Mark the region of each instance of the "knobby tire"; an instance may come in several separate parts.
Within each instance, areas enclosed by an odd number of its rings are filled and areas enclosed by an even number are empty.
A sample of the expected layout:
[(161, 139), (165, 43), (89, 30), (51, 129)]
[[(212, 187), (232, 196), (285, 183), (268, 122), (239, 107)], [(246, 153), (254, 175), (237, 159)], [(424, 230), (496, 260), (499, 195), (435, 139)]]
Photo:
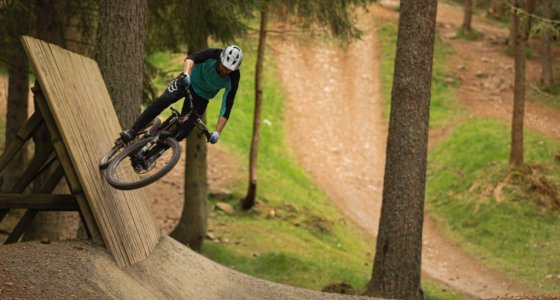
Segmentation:
[(102, 169), (106, 169), (110, 163), (113, 158), (113, 157), (120, 149), (124, 147), (124, 145), (123, 143), (119, 143), (116, 145), (104, 156), (102, 158), (100, 161), (99, 166)]
[(116, 170), (119, 164), (125, 160), (128, 156), (143, 147), (149, 142), (153, 140), (153, 136), (139, 141), (130, 145), (111, 160), (106, 170), (106, 177), (109, 184), (116, 189), (127, 190), (137, 189), (148, 185), (158, 180), (168, 173), (179, 161), (181, 153), (180, 145), (176, 140), (170, 137), (166, 138), (163, 142), (169, 146), (170, 146), (172, 152), (172, 156), (167, 164), (154, 174), (148, 177), (140, 179), (137, 181), (127, 182), (123, 182), (116, 178)]

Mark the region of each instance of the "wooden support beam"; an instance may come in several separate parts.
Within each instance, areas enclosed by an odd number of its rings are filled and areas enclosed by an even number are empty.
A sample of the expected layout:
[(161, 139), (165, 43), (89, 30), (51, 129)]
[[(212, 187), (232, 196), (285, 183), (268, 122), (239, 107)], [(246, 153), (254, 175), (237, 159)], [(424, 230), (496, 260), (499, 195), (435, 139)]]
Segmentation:
[[(41, 193), (44, 194), (50, 194), (64, 175), (64, 173), (61, 165), (59, 164), (49, 179), (41, 189)], [(0, 223), (7, 214), (10, 208), (8, 207), (3, 207), (0, 203)], [(13, 208), (24, 208), (22, 207), (17, 207), (17, 206)]]
[(2, 222), (2, 221), (9, 211), (9, 209), (0, 209), (0, 222)]
[(73, 166), (69, 155), (62, 140), (60, 133), (42, 92), (40, 86), (36, 85), (33, 89), (34, 97), (36, 103), (50, 134), (53, 145), (59, 161), (63, 168), (69, 186), (72, 193), (76, 198), (79, 205), (82, 219), (85, 220), (84, 225), (94, 243), (98, 245), (104, 245), (102, 238), (86, 198), (81, 187), (76, 171)]
[(22, 141), (26, 141), (32, 138), (33, 133), (37, 130), (42, 123), (43, 121), (41, 114), (36, 111), (35, 111), (29, 119), (24, 124), (21, 129), (18, 130), (17, 135)]
[(14, 194), (0, 193), (0, 209), (14, 209), (18, 208), (25, 209), (30, 209), (46, 211), (78, 211), (79, 209), (76, 199), (77, 198), (72, 195), (42, 194)]
[[(0, 172), (6, 167), (13, 158), (17, 152), (21, 150), (26, 141), (32, 137), (33, 132), (39, 128), (43, 123), (43, 119), (41, 115), (37, 110), (32, 115), (17, 132), (17, 139), (9, 145), (0, 158)], [(35, 177), (33, 177), (30, 181), (26, 183), (27, 180), (20, 178), (16, 184), (13, 188), (13, 190), (19, 190), (23, 191), (25, 188)], [(9, 210), (0, 209), (0, 223), (7, 214)], [(26, 175), (26, 177), (30, 175)]]
[(64, 175), (64, 171), (62, 167), (58, 161), (58, 165), (55, 170), (51, 173), (50, 177), (46, 183), (41, 188), (41, 193), (48, 194), (46, 193), (51, 193), (62, 179)]
[(17, 134), (17, 139), (13, 142), (8, 145), (0, 158), (0, 172), (4, 170), (5, 168), (13, 158), (17, 152), (21, 150), (26, 141), (30, 139), (34, 131), (42, 124), (43, 120), (41, 114), (36, 111), (24, 124)]
[(17, 242), (31, 223), (36, 215), (37, 215), (38, 211), (34, 210), (28, 210), (20, 220), (12, 232), (9, 236), (4, 243), (5, 245)]
[[(36, 215), (38, 211), (79, 211), (80, 208), (77, 203), (76, 198), (72, 195), (35, 194), (0, 194), (0, 222), (10, 209), (19, 208), (28, 209), (18, 223), (4, 244), (14, 243), (18, 241), (27, 229)], [(62, 167), (59, 163), (57, 168), (52, 173), (49, 179), (41, 189), (42, 193), (51, 193), (64, 175)]]
[(45, 164), (49, 163), (50, 160), (55, 158), (54, 149), (49, 144), (48, 149), (43, 149), (37, 152), (20, 178), (14, 186), (11, 191), (13, 193), (22, 193), (28, 185), (36, 179), (44, 168)]

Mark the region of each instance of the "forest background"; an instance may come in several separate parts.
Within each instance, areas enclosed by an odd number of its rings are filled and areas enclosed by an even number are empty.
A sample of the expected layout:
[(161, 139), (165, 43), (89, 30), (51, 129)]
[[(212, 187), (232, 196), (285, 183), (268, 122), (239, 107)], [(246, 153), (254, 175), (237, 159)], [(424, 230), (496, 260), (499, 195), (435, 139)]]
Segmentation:
[[(184, 207), (200, 208), (185, 210), (182, 215), (160, 219), (162, 232), (168, 233), (213, 259), (243, 272), (271, 280), (319, 290), (332, 283), (348, 283), (360, 291), (369, 281), (374, 252), (372, 237), (343, 216), (298, 164), (283, 131), (285, 94), (279, 81), (265, 79), (278, 78), (279, 69), (271, 53), (258, 56), (263, 33), (296, 35), (304, 41), (331, 34), (345, 43), (361, 36), (351, 17), (355, 7), (367, 7), (369, 3), (359, 1), (337, 5), (327, 19), (318, 7), (285, 6), (272, 2), (200, 3), (196, 1), (138, 2), (136, 9), (109, 6), (119, 3), (26, 1), (7, 1), (2, 5), (3, 45), (19, 45), (14, 35), (30, 34), (98, 59), (124, 128), (141, 110), (138, 99), (152, 99), (179, 69), (183, 53), (212, 45), (221, 46), (233, 41), (240, 43), (246, 51), (242, 85), (235, 110), (237, 123), (231, 123), (217, 156), (230, 162), (217, 161), (215, 165), (229, 165), (231, 169), (206, 171), (207, 161), (185, 167), (186, 174), (185, 186), (189, 191), (189, 179), (193, 182), (221, 180), (228, 190), (203, 190), (185, 194)], [(430, 129), (443, 136), (430, 148), (426, 198), (428, 211), (449, 238), (493, 269), (525, 284), (528, 291), (557, 292), (560, 272), (554, 253), (557, 248), (558, 218), (558, 129), (526, 131), (520, 161), (509, 123), (497, 118), (480, 118), (474, 113), (465, 118), (460, 89), (468, 84), (459, 71), (450, 67), (458, 50), (450, 44), (455, 38), (472, 44), (482, 40), (493, 44), (504, 53), (537, 62), (542, 59), (541, 72), (529, 73), (525, 98), (546, 110), (558, 111), (557, 84), (554, 75), (554, 39), (557, 23), (557, 8), (548, 1), (522, 1), (524, 13), (511, 14), (514, 2), (480, 1), (471, 11), (486, 18), (485, 26), (516, 29), (513, 16), (519, 16), (517, 26), (524, 24), (521, 35), (487, 35), (482, 28), (468, 27), (470, 3), (466, 1), (464, 23), (454, 33), (436, 37)], [(14, 46), (1, 49), (8, 78), (6, 144), (28, 114), (28, 100), (29, 70), (22, 50)], [(395, 18), (381, 17), (375, 28), (379, 34), (381, 53), (381, 82), (388, 120), (397, 32)], [(26, 233), (25, 239), (47, 238), (55, 240), (69, 228), (64, 215), (46, 215), (37, 219), (35, 232)], [(260, 90), (266, 97), (261, 114), (266, 117), (260, 136), (259, 161), (259, 193), (256, 193), (256, 157), (249, 155), (256, 113), (259, 75), (264, 77)], [(110, 24), (113, 12), (130, 11), (128, 22), (146, 23), (145, 31), (123, 37), (104, 31), (100, 24)], [(462, 297), (449, 292), (447, 286), (425, 278), (428, 297)], [(116, 47), (94, 47), (126, 38), (127, 51), (117, 58), (101, 51)], [(187, 159), (198, 150), (207, 152), (204, 141), (186, 146)], [(22, 169), (15, 168), (3, 175), (3, 185), (8, 186)], [(514, 84), (494, 87), (517, 96), (520, 78)], [(289, 19), (296, 25), (267, 29), (266, 25)], [(210, 240), (194, 242), (190, 237), (202, 231)], [(203, 220), (179, 232), (177, 224), (186, 224), (194, 219)], [(491, 83), (490, 73), (479, 70), (474, 75)], [(546, 41), (550, 42), (551, 55), (546, 62)], [(264, 67), (255, 71), (259, 57), (264, 60)], [(227, 207), (205, 214), (207, 207)], [(270, 8), (273, 4), (275, 14), (266, 22)], [(173, 18), (169, 12), (180, 12), (184, 18)], [(511, 76), (520, 73), (512, 62)], [(183, 189), (173, 179), (166, 184)], [(140, 28), (137, 23), (132, 23), (122, 28)], [(329, 46), (338, 45), (341, 41), (327, 40)], [(31, 158), (21, 156), (21, 167)], [(304, 34), (300, 28), (311, 29), (312, 34)], [(249, 172), (249, 183), (242, 178), (245, 172)], [(238, 208), (232, 212), (224, 203)], [(224, 180), (225, 171), (233, 175)], [(517, 39), (529, 45), (513, 43)], [(212, 107), (208, 115), (217, 115)], [(51, 232), (38, 232), (47, 227)], [(42, 142), (37, 134), (36, 145)], [(128, 93), (119, 96), (117, 90)]]

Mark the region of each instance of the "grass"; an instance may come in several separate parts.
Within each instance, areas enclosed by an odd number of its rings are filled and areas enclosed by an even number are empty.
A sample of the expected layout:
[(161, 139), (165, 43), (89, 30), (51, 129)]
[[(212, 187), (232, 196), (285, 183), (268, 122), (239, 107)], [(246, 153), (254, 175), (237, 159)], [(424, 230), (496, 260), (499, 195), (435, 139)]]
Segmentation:
[(185, 54), (174, 54), (167, 52), (158, 52), (149, 55), (147, 59), (148, 63), (154, 66), (158, 71), (158, 75), (152, 82), (157, 89), (158, 90), (164, 90), (169, 83), (170, 79), (178, 75), (182, 71)]
[[(430, 111), (430, 129), (439, 129), (450, 125), (455, 126), (451, 136), (429, 152), (426, 206), (431, 216), (436, 219), (450, 239), (489, 266), (513, 277), (537, 290), (548, 291), (560, 291), (560, 282), (553, 277), (560, 274), (560, 260), (555, 253), (560, 245), (560, 217), (557, 211), (548, 211), (535, 204), (543, 195), (529, 191), (526, 181), (504, 183), (504, 178), (513, 171), (509, 170), (510, 132), (509, 125), (494, 120), (478, 119), (456, 122), (457, 118), (465, 108), (458, 104), (455, 95), (455, 83), (447, 78), (446, 60), (453, 52), (438, 39), (436, 43), (434, 62), (434, 78), (432, 84), (432, 101)], [(538, 175), (559, 186), (560, 180), (560, 164), (552, 158), (560, 152), (560, 142), (526, 129), (525, 134), (525, 160), (532, 165), (544, 165), (542, 172)], [(382, 90), (388, 113), (395, 48), (396, 31), (391, 24), (380, 28), (382, 52)], [(496, 199), (494, 192), (500, 183), (504, 186), (501, 192), (496, 194), (501, 199)]]
[[(557, 276), (560, 272), (560, 259), (556, 253), (560, 246), (560, 215), (558, 211), (548, 211), (534, 203), (544, 195), (529, 192), (526, 186), (520, 186), (510, 182), (504, 186), (501, 193), (497, 193), (500, 184), (509, 172), (508, 160), (509, 154), (509, 125), (494, 120), (476, 119), (467, 122), (457, 128), (449, 139), (443, 142), (429, 155), (429, 176), (427, 190), (427, 201), (430, 212), (446, 229), (449, 236), (467, 250), (489, 265), (522, 281), (530, 284), (533, 288), (546, 291), (560, 291), (560, 284), (558, 280), (547, 278), (548, 274)], [(546, 166), (540, 175), (545, 177), (558, 186), (560, 182), (560, 164), (554, 161), (554, 156), (560, 152), (560, 142), (527, 130), (525, 134), (525, 159), (533, 164)]]
[[(258, 168), (258, 207), (248, 213), (240, 212), (237, 201), (245, 196), (247, 184), (244, 180), (234, 186), (228, 199), (210, 198), (211, 205), (218, 201), (225, 201), (237, 207), (236, 214), (230, 215), (215, 211), (209, 221), (209, 228), (222, 243), (208, 242), (203, 245), (203, 254), (214, 260), (232, 268), (257, 277), (304, 288), (320, 290), (328, 284), (345, 282), (360, 290), (364, 288), (370, 277), (373, 254), (373, 241), (366, 233), (347, 221), (328, 198), (314, 185), (311, 179), (297, 164), (285, 141), (283, 122), (283, 110), (284, 96), (278, 79), (278, 71), (272, 58), (269, 54), (265, 63), (267, 67), (265, 72), (263, 108), (262, 117), (269, 121), (271, 125), (262, 124)], [(245, 167), (248, 163), (248, 153), (252, 129), (252, 116), (254, 108), (254, 55), (246, 55), (243, 65), (240, 85), (231, 117), (218, 145), (234, 155), (239, 164)], [(221, 104), (221, 94), (209, 103), (207, 118), (209, 126), (214, 127)], [(245, 53), (256, 53), (256, 45), (247, 40), (242, 45)]]
[[(524, 51), (526, 59), (528, 60), (535, 59), (535, 51), (530, 47), (525, 47), (525, 51)], [(504, 53), (508, 56), (514, 58), (515, 54), (515, 50), (514, 47), (505, 47), (504, 49)]]
[[(498, 203), (492, 193), (484, 197), (480, 196), (494, 190), (499, 183), (509, 171), (508, 161), (510, 146), (509, 126), (496, 121), (475, 119), (467, 121), (453, 131), (453, 135), (430, 152), (426, 201), (431, 215), (445, 228), (448, 236), (474, 255), (490, 266), (508, 274), (538, 289), (549, 291), (560, 291), (560, 283), (546, 276), (560, 274), (560, 260), (553, 255), (560, 245), (560, 238), (554, 238), (560, 233), (559, 216), (557, 212), (548, 212), (534, 204), (531, 198), (540, 196), (529, 193), (525, 188), (511, 184), (505, 186), (502, 201)], [(449, 85), (443, 84), (441, 78), (446, 78), (446, 58), (453, 53), (446, 49), (446, 45), (437, 45), (435, 53), (430, 128), (437, 129), (451, 123), (458, 114), (461, 108), (456, 102), (453, 84)], [(543, 176), (558, 184), (560, 171), (559, 164), (553, 161), (553, 155), (560, 153), (560, 144), (549, 138), (527, 130), (525, 134), (525, 159), (532, 164), (543, 164), (551, 167)], [(383, 53), (383, 89), (385, 98), (389, 100), (392, 76), (388, 67), (393, 65), (394, 42), (390, 41), (390, 37), (396, 37), (395, 30), (390, 26), (383, 26), (381, 30)]]
[[(284, 97), (278, 78), (278, 69), (269, 54), (265, 62), (266, 68), (264, 85), (263, 116), (271, 125), (262, 124), (258, 170), (259, 207), (248, 213), (237, 212), (233, 216), (215, 211), (210, 221), (210, 230), (218, 236), (220, 241), (227, 240), (227, 244), (208, 242), (203, 245), (203, 253), (213, 260), (245, 273), (261, 278), (295, 286), (318, 290), (331, 283), (349, 283), (358, 291), (363, 290), (371, 275), (374, 247), (374, 241), (361, 230), (344, 218), (331, 202), (313, 183), (309, 177), (297, 164), (285, 140), (283, 123)], [(254, 56), (247, 54), (242, 71), (242, 78), (234, 110), (219, 145), (236, 156), (241, 164), (246, 165), (251, 135), (254, 98), (253, 74)], [(461, 295), (426, 280), (423, 284), (428, 299), (463, 299)], [(246, 193), (246, 182), (240, 182), (232, 189), (232, 194), (226, 201), (235, 206)], [(208, 110), (208, 123), (212, 127), (220, 105), (211, 103)], [(255, 43), (246, 42), (242, 45), (245, 53), (256, 53)], [(225, 200), (211, 197), (210, 204)], [(274, 218), (269, 212), (274, 211)]]
[[(543, 85), (536, 83), (532, 83), (528, 85), (526, 93), (530, 98), (530, 99), (548, 106), (553, 109), (560, 110), (560, 84), (558, 83), (550, 85)], [(559, 79), (555, 82), (560, 82)]]
[[(263, 119), (268, 120), (270, 125), (262, 124), (258, 175), (259, 205), (253, 211), (246, 213), (240, 212), (230, 215), (220, 212), (212, 212), (208, 229), (216, 235), (216, 242), (205, 242), (202, 253), (215, 261), (242, 272), (261, 278), (295, 286), (317, 290), (333, 283), (348, 283), (358, 290), (362, 290), (370, 277), (374, 251), (373, 240), (362, 231), (346, 220), (323, 193), (315, 187), (308, 175), (298, 166), (285, 140), (283, 123), (284, 97), (278, 79), (278, 69), (269, 54), (266, 61)], [(233, 154), (241, 165), (247, 165), (247, 159), (252, 127), (252, 115), (254, 107), (253, 55), (246, 55), (242, 72), (242, 78), (234, 110), (229, 123), (221, 138), (219, 146)], [(449, 81), (455, 82), (444, 69), (443, 64), (439, 64), (434, 70), (436, 76), (433, 105), (438, 108), (434, 118), (441, 123), (453, 119), (454, 104), (448, 101)], [(463, 299), (462, 295), (455, 293), (428, 280), (424, 280), (423, 284), (428, 299)], [(238, 202), (246, 193), (246, 182), (238, 182), (227, 199), (215, 196), (210, 197), (211, 206), (218, 201), (224, 201), (238, 207)], [(208, 107), (208, 121), (210, 128), (215, 125), (221, 94)], [(245, 53), (256, 53), (255, 44), (247, 41), (242, 45)], [(448, 57), (451, 53), (449, 47), (437, 52), (438, 57)], [(386, 28), (387, 36), (391, 36), (390, 28)]]
[(485, 35), (481, 32), (473, 29), (469, 31), (465, 31), (463, 27), (459, 27), (457, 30), (457, 37), (462, 39), (470, 41), (481, 40), (484, 36)]

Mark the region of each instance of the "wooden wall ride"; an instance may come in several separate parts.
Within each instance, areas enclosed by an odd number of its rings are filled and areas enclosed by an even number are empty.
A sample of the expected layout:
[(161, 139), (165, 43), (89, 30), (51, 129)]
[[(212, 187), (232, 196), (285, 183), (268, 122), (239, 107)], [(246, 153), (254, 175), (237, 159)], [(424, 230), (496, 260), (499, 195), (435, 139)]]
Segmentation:
[[(98, 166), (100, 157), (111, 148), (118, 133), (121, 129), (106, 87), (96, 62), (88, 58), (58, 47), (30, 37), (22, 37), (23, 44), (40, 85), (40, 90), (35, 91), (35, 96), (52, 138), (56, 153), (61, 163), (73, 194), (76, 198), (89, 227), (97, 227), (104, 242), (119, 266), (125, 266), (144, 260), (151, 252), (159, 240), (159, 234), (152, 215), (148, 206), (146, 196), (142, 190), (122, 191), (114, 189), (107, 184)], [(70, 180), (72, 176), (76, 178), (76, 183)], [(132, 173), (124, 176), (137, 176)], [(88, 220), (88, 211), (92, 217)]]

